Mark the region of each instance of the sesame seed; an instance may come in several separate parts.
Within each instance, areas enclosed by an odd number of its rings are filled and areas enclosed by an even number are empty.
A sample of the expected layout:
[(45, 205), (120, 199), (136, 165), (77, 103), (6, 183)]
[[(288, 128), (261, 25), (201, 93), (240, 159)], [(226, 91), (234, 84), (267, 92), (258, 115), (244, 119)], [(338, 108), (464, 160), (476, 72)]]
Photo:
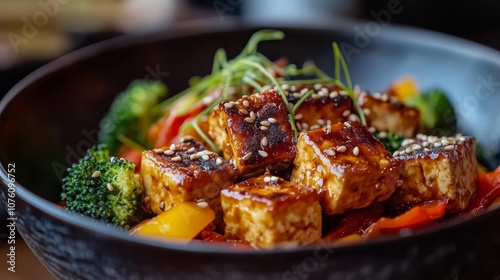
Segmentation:
[(306, 123), (304, 122), (303, 121), (302, 126), (304, 129), (308, 129), (309, 127), (310, 126)]
[(351, 126), (352, 125), (348, 122), (344, 122), (344, 124), (345, 126), (350, 128)]
[(245, 109), (239, 109), (238, 111), (240, 114), (247, 115), (249, 114), (247, 110)]
[(90, 176), (95, 179), (95, 178), (99, 178), (101, 176), (101, 172), (100, 171), (96, 171)]
[(371, 111), (370, 109), (366, 108), (365, 109), (364, 107), (363, 112), (365, 115), (370, 115)]
[(260, 126), (260, 130), (265, 131), (269, 130), (268, 129), (268, 127), (266, 126)]
[(293, 84), (290, 88), (291, 91), (296, 91), (296, 86), (294, 85)]
[(302, 125), (298, 122), (296, 123), (297, 129), (302, 130)]
[(265, 147), (268, 146), (268, 141), (267, 137), (263, 137), (261, 141), (261, 145)]
[(340, 96), (341, 95), (345, 95), (344, 96), (348, 95), (348, 92), (344, 90), (343, 90), (339, 91)]
[(426, 141), (422, 143), (423, 148), (424, 147), (426, 147), (430, 144)]
[(291, 87), (287, 84), (282, 84), (281, 87), (283, 90), (287, 90)]
[(159, 149), (155, 149), (154, 152), (160, 154), (160, 153), (164, 153), (164, 150), (160, 148)]
[(466, 138), (464, 137), (459, 137), (459, 141), (465, 141)]
[(222, 165), (223, 163), (223, 159), (219, 157), (219, 158), (216, 159), (216, 163), (219, 165)]
[(249, 105), (250, 105), (248, 100), (243, 100), (242, 103), (245, 107), (249, 107)]
[(274, 118), (268, 118), (268, 122), (272, 123), (276, 123), (278, 121)]
[(273, 182), (276, 182), (280, 179), (278, 177), (274, 176), (273, 176), (269, 179)]
[(380, 99), (381, 98), (381, 94), (379, 93), (375, 93), (371, 96), (376, 99)]
[(409, 154), (413, 152), (412, 148), (410, 147), (409, 147), (405, 149), (405, 152)]
[(190, 160), (195, 160), (200, 158), (200, 155), (198, 154), (192, 154), (194, 155), (190, 155)]
[(314, 84), (313, 88), (316, 90), (320, 90), (323, 86), (320, 84)]
[(416, 138), (422, 140), (426, 140), (427, 138), (427, 136), (423, 134), (420, 133), (416, 135)]
[(351, 111), (349, 110), (345, 110), (342, 114), (343, 117), (348, 117), (351, 113)]
[(377, 135), (381, 138), (386, 138), (387, 137), (387, 133), (383, 131), (381, 132)]
[(269, 126), (272, 124), (268, 121), (261, 121), (260, 124), (264, 126)]
[(107, 187), (108, 190), (112, 192), (114, 189), (113, 185), (111, 183), (107, 183), (106, 187)]
[(302, 114), (298, 114), (296, 115), (295, 116), (295, 120), (299, 120), (302, 119), (303, 115)]
[(250, 117), (254, 120), (256, 119), (256, 115), (252, 110), (250, 113)]
[(249, 158), (253, 155), (252, 154), (250, 151), (249, 153), (245, 154), (242, 159), (245, 160), (251, 159)]
[(246, 122), (251, 124), (254, 123), (254, 119), (250, 118), (251, 117), (247, 117), (243, 120)]
[(330, 133), (331, 133), (331, 125), (327, 125), (329, 126), (326, 126), (325, 131), (327, 134)]
[(308, 88), (303, 88), (300, 92), (301, 96), (302, 95), (306, 94), (309, 90)]
[(354, 147), (353, 152), (354, 155), (357, 156), (359, 155), (359, 148), (358, 147)]
[(430, 152), (431, 150), (427, 148), (425, 148), (424, 151), (426, 152)]
[(396, 182), (396, 186), (398, 186), (398, 187), (402, 185), (403, 185), (403, 180), (397, 180)]
[(176, 145), (175, 144), (171, 144), (170, 146), (170, 150), (175, 151), (176, 149)]
[(455, 149), (455, 146), (453, 145), (448, 145), (443, 148), (446, 150), (451, 150)]
[(269, 183), (271, 180), (271, 178), (267, 176), (265, 176), (263, 180), (265, 181), (263, 182)]
[(316, 121), (318, 125), (325, 125), (326, 122), (322, 119), (319, 119)]
[(380, 99), (385, 102), (387, 102), (389, 98), (387, 94), (382, 94)]
[(415, 152), (415, 150), (419, 150), (423, 147), (421, 145), (415, 144), (412, 146), (412, 148)]
[(326, 95), (327, 93), (328, 95), (328, 89), (326, 87), (322, 87), (324, 88), (321, 88), (321, 92)]
[(162, 210), (163, 211), (165, 207), (165, 202), (163, 201), (161, 201), (159, 205), (160, 210)]
[(258, 153), (263, 157), (267, 157), (268, 155), (268, 153), (262, 150), (259, 150)]
[(327, 149), (326, 148), (325, 153), (330, 156), (335, 156), (335, 151), (331, 149)]
[(347, 150), (346, 146), (340, 146), (336, 148), (336, 151), (339, 152), (345, 152)]
[(169, 156), (174, 154), (175, 152), (172, 150), (165, 150), (164, 153), (165, 155), (169, 155)]
[(313, 94), (312, 93), (311, 98), (316, 100), (320, 98), (320, 97), (322, 97), (317, 94)]
[(175, 162), (183, 161), (181, 160), (183, 159), (179, 156), (175, 156), (177, 157), (173, 157), (171, 160)]
[(310, 130), (314, 130), (320, 128), (320, 126), (316, 124), (314, 126), (313, 124), (310, 128)]
[(182, 143), (191, 141), (195, 138), (191, 137), (193, 136), (188, 135), (184, 136), (180, 138), (180, 142), (182, 142)]
[(294, 98), (299, 99), (303, 96), (299, 93), (297, 91), (296, 93), (295, 91), (292, 95)]
[(414, 142), (414, 140), (412, 139), (404, 139), (401, 144), (401, 146), (405, 146), (411, 144), (415, 143)]
[(434, 145), (434, 147), (441, 147), (441, 142), (436, 142), (432, 145)]
[(395, 151), (393, 154), (393, 157), (399, 156), (400, 152), (399, 154), (399, 151)]
[(201, 201), (197, 203), (197, 206), (201, 208), (206, 208), (208, 207), (208, 203), (205, 201)]
[(449, 145), (449, 141), (446, 139), (442, 139), (441, 142), (443, 146), (445, 146)]
[(334, 98), (338, 97), (338, 95), (339, 95), (337, 91), (332, 91), (331, 93), (330, 91), (329, 97), (333, 99)]
[(201, 159), (205, 160), (209, 160), (209, 156), (207, 155), (203, 155), (202, 154)]
[(348, 120), (351, 121), (359, 121), (359, 117), (357, 115), (353, 114), (350, 114)]
[(374, 127), (370, 127), (368, 128), (369, 132), (373, 133), (377, 131), (376, 130)]
[(228, 102), (229, 103), (225, 103), (224, 106), (224, 107), (228, 109), (233, 107), (234, 103)]
[(195, 152), (195, 148), (193, 147), (192, 147), (186, 151), (188, 152), (186, 153), (194, 153)]

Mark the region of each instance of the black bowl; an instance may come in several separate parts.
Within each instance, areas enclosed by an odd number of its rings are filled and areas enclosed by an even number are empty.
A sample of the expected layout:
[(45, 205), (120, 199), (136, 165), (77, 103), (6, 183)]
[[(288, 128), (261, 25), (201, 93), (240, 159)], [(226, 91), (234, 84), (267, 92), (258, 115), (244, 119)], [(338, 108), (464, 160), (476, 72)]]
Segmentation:
[[(499, 164), (500, 115), (497, 108), (500, 101), (498, 89), (500, 78), (500, 53), (466, 41), (439, 34), (401, 27), (380, 27), (373, 30), (373, 23), (332, 22), (299, 26), (225, 20), (224, 24), (216, 20), (185, 23), (161, 32), (123, 37), (95, 45), (65, 56), (43, 67), (23, 80), (10, 91), (0, 104), (0, 153), (3, 203), (11, 208), (17, 230), (44, 265), (57, 277), (64, 279), (466, 279), (490, 279), (499, 276), (500, 253), (500, 209), (491, 209), (474, 217), (454, 218), (415, 234), (384, 237), (360, 244), (344, 245), (314, 245), (291, 249), (246, 252), (198, 243), (179, 245), (131, 237), (125, 233), (102, 223), (75, 216), (55, 204), (59, 199), (61, 177), (65, 169), (95, 143), (98, 124), (116, 94), (125, 88), (133, 79), (150, 77), (164, 81), (174, 94), (185, 88), (190, 77), (209, 73), (214, 52), (219, 47), (225, 47), (230, 58), (240, 51), (252, 33), (264, 27), (282, 29), (286, 34), (286, 40), (261, 44), (261, 50), (272, 58), (286, 57), (298, 64), (312, 58), (324, 69), (333, 70), (332, 41), (338, 41), (347, 53), (351, 75), (355, 82), (372, 91), (383, 91), (394, 78), (404, 74), (414, 75), (423, 89), (438, 87), (449, 94), (458, 112), (460, 130), (465, 134), (475, 135), (487, 152), (487, 161), (491, 167)], [(16, 182), (9, 185), (14, 174)]]

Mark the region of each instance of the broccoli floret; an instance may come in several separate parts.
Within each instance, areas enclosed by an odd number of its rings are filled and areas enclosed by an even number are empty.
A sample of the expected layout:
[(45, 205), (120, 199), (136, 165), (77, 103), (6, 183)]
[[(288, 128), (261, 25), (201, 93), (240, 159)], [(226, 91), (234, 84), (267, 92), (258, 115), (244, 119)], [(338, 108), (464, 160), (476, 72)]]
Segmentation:
[(420, 95), (408, 98), (404, 103), (410, 106), (417, 108), (420, 112), (420, 132), (425, 134), (441, 136), (450, 136), (456, 134), (457, 120), (453, 106), (445, 94), (438, 90), (433, 90)]
[(145, 148), (150, 148), (150, 144), (147, 137), (148, 128), (155, 119), (152, 112), (152, 108), (159, 103), (162, 97), (166, 96), (167, 90), (166, 86), (161, 82), (149, 80), (138, 80), (131, 83), (127, 89), (116, 97), (105, 117), (101, 121), (100, 125), (99, 142), (106, 144), (111, 154), (114, 155), (122, 144), (124, 138), (129, 139)]
[(61, 196), (69, 211), (114, 224), (127, 229), (139, 221), (138, 214), (140, 206), (140, 197), (142, 190), (138, 177), (134, 171), (136, 164), (121, 158), (110, 157), (110, 153), (105, 145), (100, 144), (88, 150), (86, 155), (68, 169), (68, 174), (62, 181), (62, 192)]
[(400, 148), (404, 138), (403, 136), (392, 132), (388, 130), (384, 132), (375, 131), (374, 135), (378, 140), (384, 144), (386, 148), (390, 153), (394, 153), (396, 151)]

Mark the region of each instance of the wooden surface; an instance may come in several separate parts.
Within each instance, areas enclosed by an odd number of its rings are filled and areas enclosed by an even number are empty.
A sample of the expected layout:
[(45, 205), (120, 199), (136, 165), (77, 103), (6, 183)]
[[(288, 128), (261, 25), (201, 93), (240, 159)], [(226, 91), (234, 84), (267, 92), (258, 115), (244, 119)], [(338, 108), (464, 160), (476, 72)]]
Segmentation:
[(33, 279), (42, 280), (54, 280), (56, 279), (38, 260), (23, 240), (19, 236), (16, 240), (16, 263), (15, 272), (10, 272), (8, 269), (9, 265), (7, 262), (8, 258), (7, 254), (10, 246), (5, 239), (0, 240), (0, 279), (5, 280), (29, 280)]

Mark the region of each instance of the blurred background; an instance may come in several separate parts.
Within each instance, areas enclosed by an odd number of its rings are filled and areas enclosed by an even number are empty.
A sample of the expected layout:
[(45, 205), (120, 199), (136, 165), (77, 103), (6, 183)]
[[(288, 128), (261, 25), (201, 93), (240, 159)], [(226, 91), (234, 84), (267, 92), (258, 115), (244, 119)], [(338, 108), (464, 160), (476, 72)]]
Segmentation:
[[(453, 1), (411, 0), (89, 0), (83, 1), (61, 0), (0, 0), (0, 99), (19, 80), (42, 65), (66, 53), (93, 43), (124, 34), (168, 28), (178, 22), (192, 19), (213, 18), (223, 21), (231, 17), (238, 17), (267, 20), (297, 21), (318, 20), (337, 20), (348, 19), (383, 22), (385, 24), (401, 24), (433, 30), (461, 37), (500, 50), (500, 18), (497, 14), (500, 10), (500, 1), (479, 0), (473, 1), (457, 0)], [(6, 272), (5, 265), (0, 266), (0, 279), (53, 279), (30, 252), (25, 244), (19, 239), (18, 256), (18, 269), (15, 274)], [(4, 252), (7, 245), (0, 235), (0, 252)], [(1, 253), (0, 262), (5, 264), (6, 258), (5, 254)], [(0, 214), (0, 218), (3, 222), (5, 218)]]
[(315, 19), (335, 19), (384, 20), (384, 12), (393, 6), (399, 7), (398, 12), (390, 15), (389, 24), (404, 24), (439, 31), (472, 40), (500, 50), (500, 18), (496, 15), (500, 8), (500, 1), (479, 0), (473, 1), (457, 0), (453, 1), (411, 0), (247, 0), (91, 0), (83, 1), (61, 0), (0, 0), (0, 98), (20, 79), (43, 64), (72, 50), (109, 38), (127, 33), (147, 30), (167, 28), (176, 22), (198, 18), (215, 17), (222, 21), (228, 17), (235, 16), (289, 21)]

